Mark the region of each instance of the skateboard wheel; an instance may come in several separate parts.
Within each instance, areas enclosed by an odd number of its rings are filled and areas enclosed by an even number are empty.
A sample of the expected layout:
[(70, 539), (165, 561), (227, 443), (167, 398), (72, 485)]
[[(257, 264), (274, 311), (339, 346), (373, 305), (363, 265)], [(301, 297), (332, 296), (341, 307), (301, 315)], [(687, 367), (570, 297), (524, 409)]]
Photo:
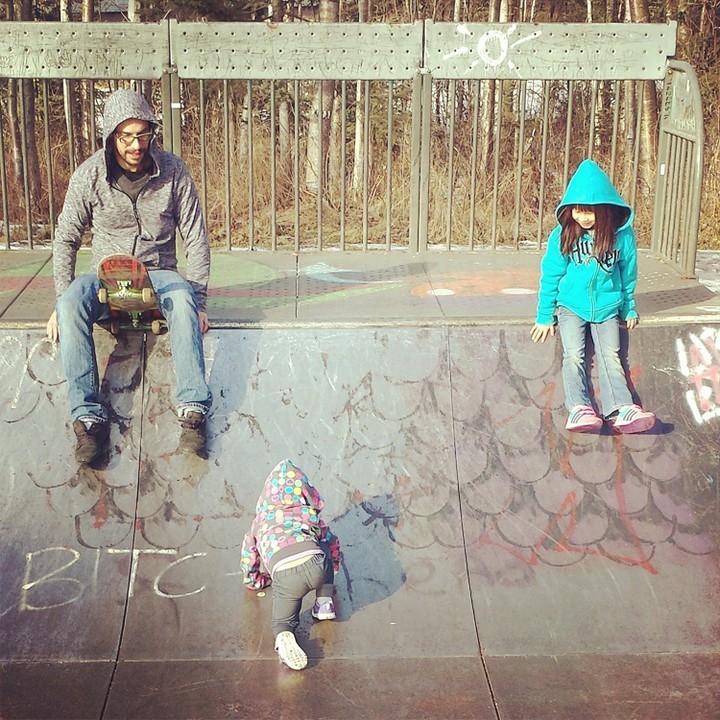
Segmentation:
[(98, 299), (100, 303), (105, 304), (107, 303), (108, 297), (107, 289), (103, 287), (101, 287), (98, 291)]
[(153, 320), (151, 324), (151, 330), (153, 334), (158, 335), (162, 333), (163, 329), (163, 325), (162, 321), (158, 320)]
[(153, 301), (154, 297), (154, 292), (152, 288), (142, 288), (142, 299), (144, 303), (149, 303)]

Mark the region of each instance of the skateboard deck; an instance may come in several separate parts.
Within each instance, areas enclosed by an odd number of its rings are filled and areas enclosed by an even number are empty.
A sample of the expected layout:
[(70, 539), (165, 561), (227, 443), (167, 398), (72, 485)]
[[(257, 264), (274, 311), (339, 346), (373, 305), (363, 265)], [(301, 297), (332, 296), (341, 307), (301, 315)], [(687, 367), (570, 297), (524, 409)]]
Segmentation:
[(127, 329), (149, 330), (158, 335), (167, 329), (167, 324), (160, 312), (148, 273), (143, 263), (132, 255), (114, 254), (105, 257), (98, 263), (97, 274), (101, 286), (98, 292), (98, 298), (100, 302), (108, 305), (110, 318), (101, 322), (114, 334)]

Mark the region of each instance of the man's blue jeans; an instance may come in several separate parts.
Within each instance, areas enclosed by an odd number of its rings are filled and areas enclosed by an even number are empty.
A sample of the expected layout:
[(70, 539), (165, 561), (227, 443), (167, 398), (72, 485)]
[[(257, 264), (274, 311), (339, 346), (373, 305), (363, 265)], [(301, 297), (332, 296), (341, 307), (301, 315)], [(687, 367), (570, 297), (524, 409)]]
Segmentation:
[(563, 347), (562, 375), (565, 394), (565, 403), (568, 411), (577, 405), (591, 405), (589, 386), (585, 361), (586, 331), (589, 324), (595, 349), (599, 380), (602, 415), (607, 417), (622, 406), (633, 402), (619, 354), (620, 346), (619, 319), (615, 316), (601, 323), (588, 322), (566, 308), (560, 306), (557, 313), (558, 325)]
[[(108, 412), (100, 397), (100, 385), (93, 333), (93, 323), (108, 316), (107, 306), (99, 302), (97, 294), (100, 284), (95, 273), (78, 276), (58, 300), (56, 306), (60, 338), (60, 350), (67, 381), (72, 422), (83, 416), (92, 415), (108, 420)], [(167, 321), (176, 380), (176, 398), (178, 407), (199, 404), (209, 409), (212, 395), (206, 382), (202, 339), (195, 296), (191, 286), (179, 273), (168, 270), (148, 270), (162, 314)]]

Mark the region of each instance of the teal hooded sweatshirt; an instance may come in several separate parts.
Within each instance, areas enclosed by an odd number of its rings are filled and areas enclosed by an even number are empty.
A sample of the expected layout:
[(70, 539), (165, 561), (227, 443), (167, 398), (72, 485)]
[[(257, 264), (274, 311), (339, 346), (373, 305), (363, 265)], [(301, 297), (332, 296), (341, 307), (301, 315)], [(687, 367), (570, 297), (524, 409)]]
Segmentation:
[(637, 317), (634, 295), (637, 279), (637, 256), (635, 235), (631, 225), (634, 215), (632, 209), (622, 198), (604, 171), (594, 161), (586, 159), (581, 163), (571, 179), (564, 195), (556, 210), (556, 218), (564, 206), (609, 204), (618, 206), (627, 211), (622, 224), (617, 228), (615, 247), (602, 258), (595, 257), (592, 236), (588, 233), (579, 239), (568, 255), (563, 255), (560, 249), (562, 227), (558, 225), (551, 233), (541, 265), (536, 323), (546, 325), (554, 324), (557, 306), (564, 306), (586, 321), (599, 323), (617, 315), (623, 320)]

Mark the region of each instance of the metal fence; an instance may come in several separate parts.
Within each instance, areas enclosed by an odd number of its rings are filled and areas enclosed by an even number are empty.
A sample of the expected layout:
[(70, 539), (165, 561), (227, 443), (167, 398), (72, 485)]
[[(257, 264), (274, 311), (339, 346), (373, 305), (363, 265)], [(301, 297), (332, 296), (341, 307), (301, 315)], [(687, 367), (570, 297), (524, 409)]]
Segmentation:
[[(163, 145), (183, 156), (198, 183), (214, 246), (253, 249), (474, 249), (485, 246), (539, 247), (554, 224), (554, 207), (579, 160), (592, 156), (605, 168), (637, 212), (639, 239), (690, 274), (694, 269), (702, 176), (703, 129), (698, 84), (691, 67), (668, 59), (675, 53), (676, 24), (463, 24), (423, 22), (408, 25), (296, 23), (180, 23), (170, 20), (158, 24), (0, 23), (0, 91), (4, 105), (0, 120), (0, 173), (5, 244), (31, 246), (51, 238), (69, 174), (94, 149), (105, 96), (118, 85), (132, 85), (149, 96), (163, 121)], [(647, 86), (660, 101), (660, 128), (643, 163), (641, 138)]]

